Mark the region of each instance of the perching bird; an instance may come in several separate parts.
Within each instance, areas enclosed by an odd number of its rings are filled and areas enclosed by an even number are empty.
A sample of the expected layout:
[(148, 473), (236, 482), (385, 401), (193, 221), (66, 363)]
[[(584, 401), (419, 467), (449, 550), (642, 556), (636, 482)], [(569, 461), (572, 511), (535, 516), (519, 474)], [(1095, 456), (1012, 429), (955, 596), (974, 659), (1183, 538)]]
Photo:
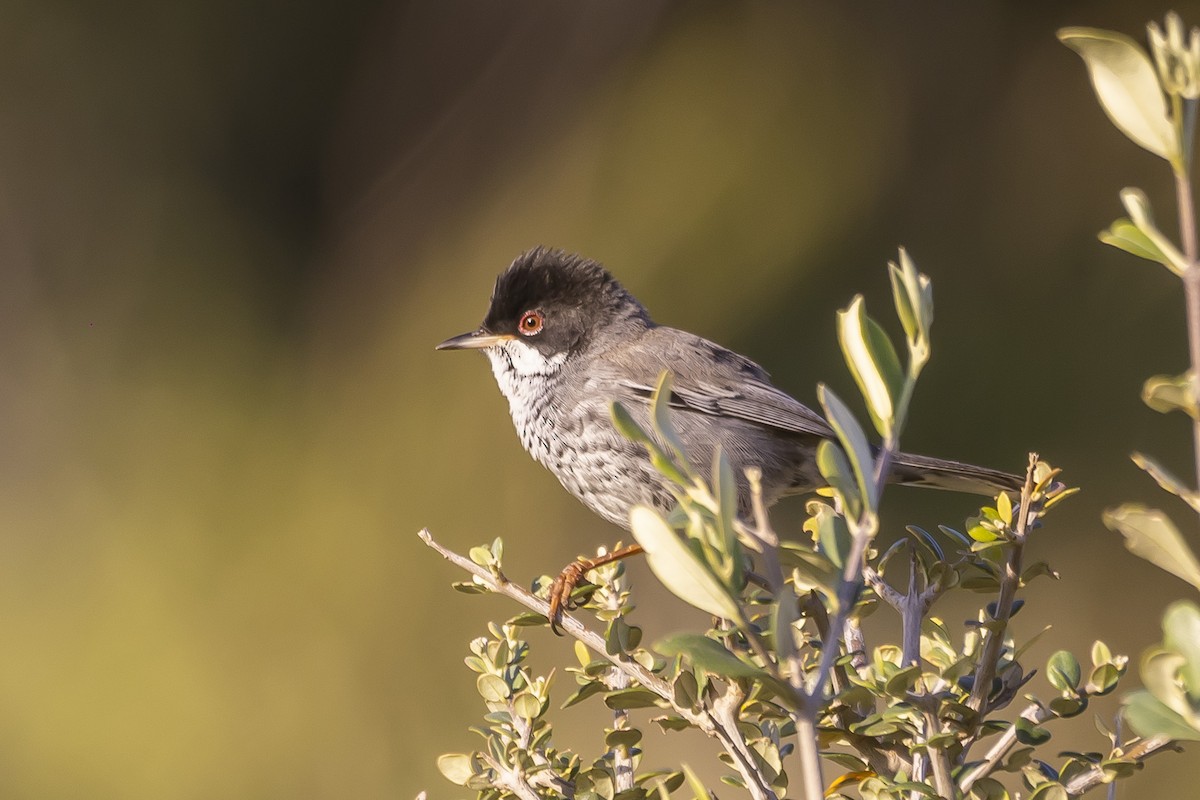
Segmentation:
[[(611, 403), (620, 402), (643, 428), (649, 430), (649, 398), (663, 370), (673, 374), (671, 421), (693, 465), (710, 465), (719, 444), (739, 479), (739, 513), (748, 516), (750, 501), (744, 468), (760, 467), (764, 501), (771, 505), (784, 495), (808, 492), (825, 485), (814, 461), (817, 445), (835, 434), (824, 418), (771, 384), (768, 373), (751, 360), (694, 334), (653, 323), (646, 309), (598, 262), (541, 246), (519, 256), (496, 281), (487, 315), (478, 329), (443, 341), (436, 349), (481, 349), (487, 355), (523, 446), (540, 463), (549, 469), (568, 491), (605, 519), (628, 530), (630, 508), (643, 503), (667, 513), (675, 501), (651, 464), (644, 447), (622, 436), (611, 419)], [(889, 478), (892, 482), (986, 494), (1020, 487), (1022, 480), (1015, 475), (958, 462), (900, 453), (893, 459)], [(567, 568), (551, 593), (551, 622), (555, 622), (575, 583), (588, 569), (640, 551), (636, 545), (599, 560), (583, 560)]]

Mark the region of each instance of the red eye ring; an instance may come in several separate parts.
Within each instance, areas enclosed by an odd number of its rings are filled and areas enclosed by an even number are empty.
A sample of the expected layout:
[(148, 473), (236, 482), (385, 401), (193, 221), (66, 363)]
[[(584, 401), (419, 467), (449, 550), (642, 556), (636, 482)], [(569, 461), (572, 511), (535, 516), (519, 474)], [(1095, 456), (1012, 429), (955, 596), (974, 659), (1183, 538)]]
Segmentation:
[(530, 310), (522, 314), (518, 323), (518, 331), (523, 335), (528, 336), (532, 336), (540, 333), (544, 325), (544, 316), (542, 312), (537, 310)]

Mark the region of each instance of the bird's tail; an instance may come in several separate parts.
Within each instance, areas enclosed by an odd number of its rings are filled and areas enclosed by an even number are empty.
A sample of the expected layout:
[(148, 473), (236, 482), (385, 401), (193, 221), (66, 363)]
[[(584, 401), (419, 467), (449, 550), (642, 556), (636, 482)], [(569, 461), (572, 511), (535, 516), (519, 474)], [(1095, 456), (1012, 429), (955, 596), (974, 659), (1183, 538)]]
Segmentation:
[(985, 495), (993, 495), (1002, 490), (1021, 490), (1025, 479), (1018, 475), (954, 461), (899, 452), (893, 459), (890, 480), (896, 483)]

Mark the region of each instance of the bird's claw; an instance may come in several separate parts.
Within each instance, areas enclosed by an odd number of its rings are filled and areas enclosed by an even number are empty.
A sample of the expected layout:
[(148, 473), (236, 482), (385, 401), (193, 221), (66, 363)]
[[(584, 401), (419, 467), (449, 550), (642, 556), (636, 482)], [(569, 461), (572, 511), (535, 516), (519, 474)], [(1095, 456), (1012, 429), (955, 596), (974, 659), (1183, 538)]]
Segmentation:
[(549, 591), (549, 608), (547, 616), (551, 630), (557, 635), (562, 635), (560, 628), (561, 619), (564, 611), (572, 609), (571, 600), (573, 592), (591, 566), (588, 562), (580, 561), (575, 561), (565, 567), (553, 581)]

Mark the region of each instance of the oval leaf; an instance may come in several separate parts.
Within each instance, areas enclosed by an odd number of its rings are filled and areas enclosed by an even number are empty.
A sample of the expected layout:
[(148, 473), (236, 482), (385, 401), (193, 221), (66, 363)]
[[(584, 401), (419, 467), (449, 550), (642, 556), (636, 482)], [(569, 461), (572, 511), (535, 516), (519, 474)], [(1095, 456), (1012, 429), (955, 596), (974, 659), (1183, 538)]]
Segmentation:
[(892, 345), (875, 323), (866, 316), (863, 298), (858, 294), (846, 309), (838, 312), (837, 327), (838, 338), (846, 361), (864, 397), (876, 427), (882, 437), (889, 437), (895, 420), (894, 399), (899, 393), (901, 379), (898, 359)]
[(741, 616), (739, 606), (728, 591), (653, 509), (638, 505), (630, 512), (631, 532), (638, 543), (644, 548), (649, 566), (661, 583), (676, 596), (693, 606), (719, 617), (736, 620)]
[(1061, 650), (1052, 655), (1047, 664), (1047, 677), (1052, 686), (1061, 691), (1074, 691), (1078, 686), (1081, 679), (1081, 669), (1077, 660), (1069, 651)]
[(1164, 705), (1146, 690), (1139, 690), (1132, 693), (1125, 699), (1124, 716), (1135, 732), (1144, 737), (1163, 735), (1173, 740), (1186, 740), (1195, 741), (1200, 740), (1200, 732), (1188, 724), (1181, 716)]
[(1104, 243), (1122, 250), (1135, 256), (1162, 264), (1175, 271), (1173, 266), (1167, 258), (1144, 233), (1139, 230), (1129, 219), (1122, 218), (1113, 222), (1109, 228), (1099, 234), (1098, 238)]
[(1168, 117), (1165, 102), (1154, 67), (1148, 55), (1129, 37), (1119, 33), (1089, 28), (1064, 28), (1058, 32), (1058, 38), (1082, 57), (1087, 67), (1092, 84), (1103, 109), (1113, 123), (1133, 141), (1150, 152), (1170, 161), (1177, 160), (1179, 150), (1174, 128)]
[(854, 473), (862, 497), (869, 510), (874, 511), (877, 504), (877, 496), (874, 485), (874, 462), (871, 448), (861, 427), (848, 408), (833, 391), (821, 383), (818, 387), (818, 398), (825, 412), (828, 421), (835, 431)]
[(1122, 535), (1129, 551), (1200, 589), (1200, 565), (1173, 523), (1160, 511), (1135, 504), (1128, 504), (1106, 511), (1103, 516), (1106, 526)]
[(1200, 419), (1200, 405), (1197, 401), (1191, 387), (1191, 372), (1176, 376), (1156, 375), (1146, 380), (1142, 392), (1142, 400), (1150, 408), (1161, 413), (1167, 413), (1177, 410), (1183, 411), (1194, 419)]
[(1187, 600), (1174, 602), (1163, 616), (1164, 646), (1182, 655), (1185, 660), (1182, 666), (1183, 681), (1190, 694), (1194, 697), (1200, 697), (1200, 609), (1193, 603)]
[(695, 666), (711, 673), (724, 677), (761, 678), (766, 674), (760, 668), (742, 661), (718, 642), (700, 634), (690, 633), (678, 633), (666, 637), (655, 644), (655, 650), (669, 656), (683, 655)]
[(446, 779), (457, 785), (465, 785), (473, 775), (472, 755), (452, 753), (439, 756), (437, 760), (437, 767)]

